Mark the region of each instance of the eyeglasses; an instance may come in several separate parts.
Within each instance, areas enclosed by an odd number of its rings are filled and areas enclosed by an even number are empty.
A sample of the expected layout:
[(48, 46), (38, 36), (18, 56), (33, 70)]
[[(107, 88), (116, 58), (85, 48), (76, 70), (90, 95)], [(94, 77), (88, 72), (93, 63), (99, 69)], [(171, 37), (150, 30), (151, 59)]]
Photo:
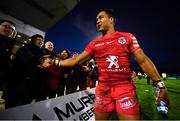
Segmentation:
[(15, 31), (15, 27), (11, 25), (7, 24), (0, 24), (2, 26), (6, 28), (8, 28), (12, 31)]

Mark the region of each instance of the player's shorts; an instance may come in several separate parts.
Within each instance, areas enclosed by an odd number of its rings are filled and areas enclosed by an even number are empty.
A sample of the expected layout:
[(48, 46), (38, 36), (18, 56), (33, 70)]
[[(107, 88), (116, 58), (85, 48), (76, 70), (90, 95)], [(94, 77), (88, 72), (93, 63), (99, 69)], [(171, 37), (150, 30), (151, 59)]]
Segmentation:
[(121, 114), (132, 115), (139, 115), (139, 105), (137, 97), (136, 92), (135, 86), (132, 84), (125, 84), (117, 85), (109, 87), (107, 85), (99, 84), (96, 88), (95, 108), (95, 111), (98, 112), (108, 112), (115, 111)]

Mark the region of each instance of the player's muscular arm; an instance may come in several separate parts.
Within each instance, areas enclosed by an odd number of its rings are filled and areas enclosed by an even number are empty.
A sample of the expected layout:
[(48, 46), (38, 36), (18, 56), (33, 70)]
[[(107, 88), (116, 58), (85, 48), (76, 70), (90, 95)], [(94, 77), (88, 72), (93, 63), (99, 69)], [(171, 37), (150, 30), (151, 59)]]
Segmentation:
[(146, 56), (141, 48), (137, 49), (133, 54), (135, 57), (135, 58), (141, 67), (144, 72), (155, 82), (155, 84), (153, 83), (154, 85), (152, 86), (157, 86), (160, 90), (158, 98), (156, 101), (158, 103), (161, 101), (159, 100), (164, 100), (164, 98), (167, 102), (167, 105), (171, 105), (169, 103), (168, 96), (168, 92), (166, 88), (165, 87), (164, 83), (160, 80), (160, 76), (155, 66), (151, 60)]
[(155, 66), (152, 61), (148, 58), (141, 48), (140, 48), (136, 50), (133, 54), (136, 60), (139, 64), (143, 71), (153, 80), (159, 80), (161, 79), (159, 74)]
[(90, 58), (90, 54), (89, 54), (85, 51), (84, 51), (76, 57), (71, 58), (64, 60), (60, 60), (59, 66), (72, 67), (77, 64), (80, 63), (82, 63), (86, 61)]

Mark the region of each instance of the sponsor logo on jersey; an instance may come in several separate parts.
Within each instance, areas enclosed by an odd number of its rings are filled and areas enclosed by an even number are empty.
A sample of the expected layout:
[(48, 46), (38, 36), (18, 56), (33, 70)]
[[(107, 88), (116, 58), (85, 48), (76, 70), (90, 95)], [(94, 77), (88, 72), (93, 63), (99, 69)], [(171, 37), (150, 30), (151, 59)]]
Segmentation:
[(95, 107), (97, 107), (101, 109), (103, 109), (105, 105), (103, 102), (103, 100), (102, 96), (96, 96)]
[(102, 69), (99, 71), (104, 72), (119, 72), (126, 71), (128, 69), (126, 68), (120, 68), (116, 69)]
[(120, 103), (120, 108), (123, 109), (128, 109), (135, 106), (136, 102), (135, 103), (135, 99), (133, 96), (132, 98), (128, 97), (125, 97), (117, 101)]
[(95, 47), (103, 46), (105, 43), (104, 42), (102, 43), (95, 44)]
[(113, 55), (109, 55), (109, 57), (106, 57), (106, 62), (110, 62), (108, 67), (106, 68), (112, 68), (113, 65), (115, 68), (119, 68), (118, 60), (118, 56)]
[(106, 44), (110, 44), (115, 41), (108, 41), (110, 42), (106, 42)]
[(118, 42), (121, 44), (125, 44), (126, 42), (126, 38), (124, 37), (119, 37)]
[(102, 46), (106, 44), (110, 44), (114, 42), (115, 41), (107, 41), (109, 42), (104, 42), (96, 44), (95, 43), (95, 47), (97, 47)]

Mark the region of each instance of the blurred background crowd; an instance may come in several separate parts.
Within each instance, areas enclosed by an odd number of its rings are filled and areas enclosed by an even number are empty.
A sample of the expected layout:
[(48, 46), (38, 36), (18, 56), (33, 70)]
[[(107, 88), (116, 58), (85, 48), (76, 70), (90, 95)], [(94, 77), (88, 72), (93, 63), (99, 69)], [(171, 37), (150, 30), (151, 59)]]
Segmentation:
[(58, 58), (62, 60), (77, 56), (79, 54), (76, 52), (71, 53), (67, 48), (58, 51), (60, 52), (55, 52), (53, 42), (49, 40), (44, 41), (44, 37), (42, 35), (38, 34), (33, 35), (30, 37), (30, 41), (17, 49), (16, 46), (19, 43), (16, 39), (16, 26), (14, 22), (9, 20), (0, 20), (0, 80), (0, 89), (3, 93), (2, 98), (5, 99), (5, 107), (9, 108), (30, 103), (33, 101), (39, 101), (47, 99), (65, 95), (78, 91), (85, 90), (85, 89), (95, 87), (98, 76), (96, 63), (94, 59), (89, 60), (83, 64), (79, 64), (72, 68), (58, 67), (54, 65), (47, 67), (42, 67), (40, 64), (41, 58), (46, 57), (54, 58)]

